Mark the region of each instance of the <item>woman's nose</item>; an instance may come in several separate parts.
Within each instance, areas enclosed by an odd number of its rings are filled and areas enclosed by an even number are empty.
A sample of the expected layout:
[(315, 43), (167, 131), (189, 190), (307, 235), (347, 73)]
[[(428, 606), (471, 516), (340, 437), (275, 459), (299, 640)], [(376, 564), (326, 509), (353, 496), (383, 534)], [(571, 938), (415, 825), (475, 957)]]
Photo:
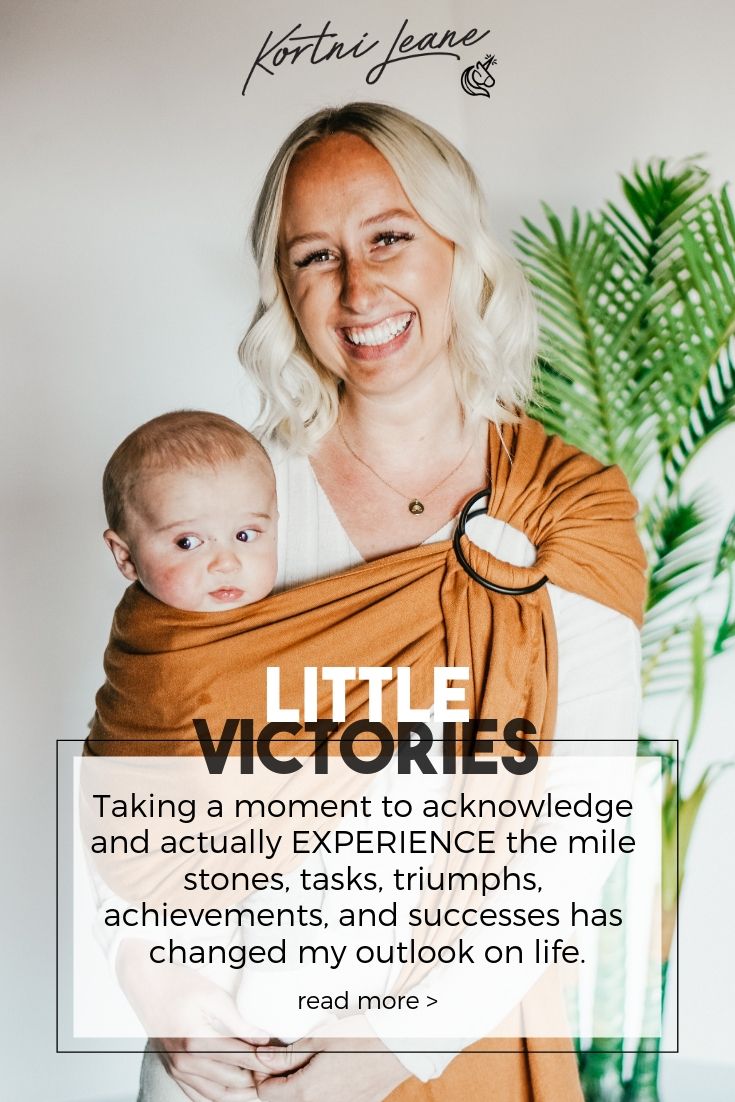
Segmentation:
[(220, 547), (215, 547), (210, 558), (209, 571), (217, 573), (231, 573), (240, 569), (240, 562), (238, 557), (232, 549)]
[(365, 313), (372, 307), (379, 293), (379, 284), (370, 264), (360, 259), (352, 259), (348, 258), (343, 261), (342, 277), (341, 304), (347, 308), (360, 313)]

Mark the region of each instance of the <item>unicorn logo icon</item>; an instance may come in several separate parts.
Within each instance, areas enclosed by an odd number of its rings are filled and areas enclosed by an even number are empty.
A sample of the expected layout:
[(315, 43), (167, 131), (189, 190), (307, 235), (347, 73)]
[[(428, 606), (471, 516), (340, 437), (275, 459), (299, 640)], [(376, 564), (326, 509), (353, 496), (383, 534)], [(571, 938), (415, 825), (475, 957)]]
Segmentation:
[(473, 96), (481, 95), (490, 98), (490, 90), (496, 83), (494, 77), (490, 71), (491, 66), (497, 65), (497, 57), (493, 54), (487, 54), (482, 62), (480, 61), (464, 70), (461, 76), (461, 86), (466, 93)]

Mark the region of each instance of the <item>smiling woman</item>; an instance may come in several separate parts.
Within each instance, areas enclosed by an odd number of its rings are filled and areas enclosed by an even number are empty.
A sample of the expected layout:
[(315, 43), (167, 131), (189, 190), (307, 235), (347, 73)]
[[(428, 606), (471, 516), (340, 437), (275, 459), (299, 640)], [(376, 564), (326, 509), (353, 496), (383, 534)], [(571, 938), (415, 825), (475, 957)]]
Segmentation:
[(292, 454), (305, 453), (353, 548), (366, 560), (411, 546), (432, 536), (456, 514), (469, 494), (488, 482), (483, 426), (515, 421), (529, 394), (535, 346), (535, 315), (527, 285), (516, 263), (496, 245), (486, 226), (482, 196), (473, 171), (457, 149), (434, 129), (398, 110), (380, 104), (352, 104), (307, 118), (282, 145), (267, 174), (253, 221), (252, 242), (260, 273), (261, 300), (241, 350), (242, 362), (261, 390), (263, 410), (261, 432)]
[[(346, 387), (368, 395), (412, 389), (425, 371), (451, 385), (448, 357), (450, 332), (449, 295), (453, 266), (454, 244), (434, 231), (417, 215), (385, 157), (357, 135), (340, 133), (305, 148), (292, 162), (284, 190), (284, 211), (279, 238), (279, 269), (298, 325), (311, 353)], [(323, 202), (324, 189), (331, 185), (340, 196), (339, 203), (326, 209)], [(381, 367), (389, 356), (392, 370), (387, 374)]]
[[(255, 210), (251, 239), (260, 277), (260, 300), (240, 350), (242, 363), (261, 391), (260, 431), (274, 458), (279, 508), (279, 570), (277, 585), (285, 589), (381, 559), (380, 567), (396, 572), (394, 553), (451, 537), (464, 503), (490, 485), (489, 515), (473, 520), (472, 539), (492, 554), (493, 569), (509, 578), (504, 608), (537, 658), (555, 670), (558, 638), (558, 700), (551, 696), (550, 712), (569, 740), (619, 738), (635, 731), (638, 691), (638, 632), (615, 594), (603, 605), (586, 595), (578, 570), (532, 596), (551, 610), (556, 631), (540, 637), (527, 627), (525, 600), (513, 577), (526, 577), (537, 553), (522, 527), (543, 543), (555, 507), (576, 524), (574, 509), (587, 507), (575, 450), (549, 438), (521, 412), (530, 392), (537, 326), (531, 295), (518, 265), (497, 246), (487, 228), (484, 204), (474, 172), (459, 151), (432, 127), (394, 108), (374, 103), (354, 103), (307, 117), (287, 138), (270, 164)], [(435, 1042), (431, 1053), (422, 1042), (389, 1052), (379, 1010), (330, 1024), (330, 1034), (303, 1038), (291, 1059), (240, 1039), (221, 1041), (223, 1052), (195, 1053), (196, 1043), (162, 1039), (163, 1063), (150, 1053), (144, 1064), (140, 1102), (261, 1098), (267, 1102), (345, 1102), (522, 1102), (579, 1102), (581, 1096), (572, 1041), (523, 1038), (522, 994), (528, 986), (514, 992), (492, 989), (475, 1037)], [(515, 686), (528, 674), (507, 636), (487, 623), (493, 657)], [(393, 992), (389, 965), (370, 972), (376, 994)], [(247, 1021), (258, 1021), (258, 993), (250, 989)], [(438, 778), (435, 799), (450, 795), (449, 778)], [(385, 625), (404, 644), (400, 624)]]
[[(378, 104), (362, 103), (320, 112), (303, 121), (286, 140), (270, 165), (253, 220), (252, 246), (260, 271), (261, 300), (240, 351), (243, 364), (260, 385), (265, 405), (263, 430), (290, 448), (306, 451), (337, 421), (339, 379), (328, 371), (304, 332), (296, 302), (302, 298), (295, 276), (317, 265), (331, 270), (331, 295), (338, 277), (344, 282), (346, 325), (359, 329), (390, 316), (406, 322), (413, 305), (401, 298), (420, 289), (421, 305), (438, 311), (438, 319), (424, 317), (424, 325), (445, 325), (442, 336), (457, 394), (464, 408), (499, 423), (512, 419), (529, 397), (535, 349), (536, 319), (528, 287), (516, 263), (496, 244), (487, 227), (483, 199), (474, 172), (456, 148), (435, 129), (397, 109)], [(386, 260), (390, 271), (396, 251), (401, 261), (393, 311), (376, 284), (376, 273)], [(440, 263), (439, 271), (420, 267), (421, 260)], [(302, 295), (310, 299), (317, 291), (307, 282)], [(368, 310), (358, 299), (368, 293)], [(378, 333), (364, 343), (380, 342)]]

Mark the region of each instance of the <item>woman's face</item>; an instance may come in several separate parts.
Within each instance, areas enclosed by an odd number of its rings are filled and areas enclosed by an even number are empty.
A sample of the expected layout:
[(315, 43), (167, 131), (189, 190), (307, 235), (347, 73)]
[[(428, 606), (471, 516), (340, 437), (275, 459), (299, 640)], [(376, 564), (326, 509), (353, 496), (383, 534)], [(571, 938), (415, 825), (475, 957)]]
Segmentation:
[(394, 394), (426, 375), (448, 372), (449, 307), (448, 303), (453, 264), (453, 244), (433, 231), (416, 213), (390, 165), (376, 149), (355, 135), (343, 133), (326, 138), (300, 152), (292, 163), (286, 179), (279, 239), (279, 268), (291, 305), (306, 342), (317, 360), (350, 386), (366, 394)]

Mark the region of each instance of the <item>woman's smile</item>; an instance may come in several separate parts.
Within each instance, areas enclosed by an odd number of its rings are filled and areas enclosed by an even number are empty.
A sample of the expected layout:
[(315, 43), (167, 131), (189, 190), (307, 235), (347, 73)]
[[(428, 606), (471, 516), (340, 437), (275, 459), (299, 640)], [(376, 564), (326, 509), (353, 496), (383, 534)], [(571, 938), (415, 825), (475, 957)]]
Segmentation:
[(415, 315), (411, 312), (404, 312), (368, 325), (339, 327), (338, 333), (343, 342), (348, 346), (349, 354), (359, 360), (370, 360), (382, 358), (405, 346), (408, 340)]
[(346, 383), (374, 392), (391, 393), (414, 382), (425, 370), (448, 367), (449, 297), (455, 248), (422, 220), (408, 199), (393, 169), (376, 149), (352, 133), (338, 133), (305, 148), (293, 160), (286, 179), (279, 242), (279, 270), (305, 344), (321, 364)]

